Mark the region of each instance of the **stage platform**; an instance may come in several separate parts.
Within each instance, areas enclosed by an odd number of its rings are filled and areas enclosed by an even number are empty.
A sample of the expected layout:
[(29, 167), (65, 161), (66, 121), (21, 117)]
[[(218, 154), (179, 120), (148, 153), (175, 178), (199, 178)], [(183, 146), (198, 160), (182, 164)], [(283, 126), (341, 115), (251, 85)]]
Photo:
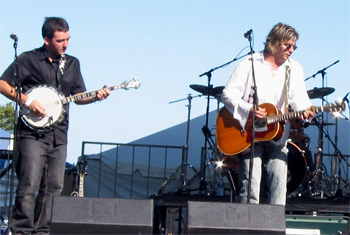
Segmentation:
[[(343, 234), (338, 232), (343, 232), (349, 224), (350, 207), (349, 202), (349, 198), (343, 197), (344, 198), (322, 199), (288, 198), (286, 206), (284, 207), (285, 215), (282, 222), (285, 223), (287, 234)], [(227, 196), (188, 195), (180, 193), (166, 194), (152, 197), (155, 207), (155, 222), (159, 224), (159, 234), (189, 234), (186, 230), (188, 227), (187, 221), (188, 211), (188, 202), (207, 202), (209, 207), (215, 204), (225, 203), (230, 206), (231, 202), (233, 208), (241, 204), (236, 203), (233, 197)], [(211, 214), (212, 218), (215, 222), (215, 217), (222, 217), (221, 212), (214, 209)], [(268, 218), (260, 218), (266, 222), (274, 217), (273, 212)], [(267, 205), (262, 197), (261, 205)], [(223, 231), (218, 229), (218, 234)], [(205, 207), (207, 204), (201, 204)]]
[(244, 204), (234, 202), (230, 196), (220, 196), (192, 195), (181, 193), (155, 195), (147, 199), (127, 199), (60, 196), (54, 198), (53, 205), (51, 227), (51, 235), (58, 234), (160, 234), (168, 235), (183, 234), (302, 234), (349, 234), (349, 219), (350, 213), (349, 198), (317, 199), (288, 198), (286, 206), (270, 205), (264, 203), (258, 204)]
[[(349, 197), (341, 197), (343, 198), (325, 199), (299, 198), (288, 198), (287, 203), (285, 208), (287, 213), (293, 214), (294, 213), (301, 213), (314, 215), (327, 214), (342, 214), (348, 216), (350, 215), (350, 201)], [(152, 197), (155, 201), (155, 206), (180, 207), (185, 207), (188, 201), (195, 201), (218, 202), (230, 202), (235, 203), (235, 200), (229, 196), (217, 196), (195, 195), (189, 195), (178, 193), (171, 194), (157, 195)], [(264, 198), (262, 200), (262, 204), (266, 204)]]

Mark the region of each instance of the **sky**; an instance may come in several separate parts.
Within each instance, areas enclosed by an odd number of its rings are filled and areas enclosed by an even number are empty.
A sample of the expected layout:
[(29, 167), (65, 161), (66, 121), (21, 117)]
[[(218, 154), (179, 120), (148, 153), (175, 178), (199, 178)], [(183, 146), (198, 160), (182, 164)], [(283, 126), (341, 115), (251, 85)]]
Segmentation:
[[(67, 53), (80, 59), (82, 73), (88, 91), (98, 90), (104, 85), (113, 86), (137, 77), (142, 83), (138, 89), (122, 90), (113, 91), (107, 100), (89, 105), (81, 105), (71, 104), (67, 160), (73, 164), (81, 154), (82, 141), (96, 141), (118, 143), (127, 143), (187, 121), (188, 113), (188, 96), (192, 97), (190, 117), (194, 118), (206, 114), (207, 101), (205, 96), (190, 88), (190, 85), (203, 85), (224, 86), (239, 60), (212, 72), (212, 79), (200, 75), (250, 52), (249, 41), (242, 35), (249, 30), (253, 30), (253, 39), (252, 44), (254, 51), (262, 50), (268, 33), (273, 26), (281, 21), (294, 27), (300, 35), (297, 44), (298, 48), (292, 55), (304, 68), (307, 89), (330, 87), (336, 90), (325, 98), (331, 103), (350, 92), (350, 0), (297, 0), (293, 1), (277, 0), (265, 1), (261, 0), (148, 0), (0, 0), (0, 75), (14, 59), (15, 52), (10, 34), (14, 32), (18, 37), (17, 54), (42, 46), (41, 27), (46, 16), (57, 16), (65, 18), (69, 22), (71, 39)], [(211, 98), (209, 110), (217, 110), (217, 101)], [(6, 104), (8, 100), (0, 95), (0, 105)], [(314, 105), (321, 105), (321, 99), (312, 99)], [(326, 73), (323, 77), (317, 72), (325, 68)], [(348, 116), (348, 109), (344, 114)]]

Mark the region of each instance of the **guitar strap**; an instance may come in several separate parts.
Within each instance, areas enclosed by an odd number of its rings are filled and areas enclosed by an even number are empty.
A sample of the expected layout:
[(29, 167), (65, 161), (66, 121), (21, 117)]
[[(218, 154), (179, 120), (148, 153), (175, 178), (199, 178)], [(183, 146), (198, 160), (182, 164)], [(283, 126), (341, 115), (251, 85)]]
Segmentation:
[(60, 82), (64, 74), (64, 71), (66, 63), (66, 59), (65, 55), (61, 55), (58, 63), (57, 78), (58, 89), (61, 90), (61, 84)]
[(286, 64), (285, 80), (285, 113), (287, 113), (289, 109), (289, 104), (288, 100), (289, 94), (290, 76), (290, 70), (291, 70), (289, 66), (287, 65)]

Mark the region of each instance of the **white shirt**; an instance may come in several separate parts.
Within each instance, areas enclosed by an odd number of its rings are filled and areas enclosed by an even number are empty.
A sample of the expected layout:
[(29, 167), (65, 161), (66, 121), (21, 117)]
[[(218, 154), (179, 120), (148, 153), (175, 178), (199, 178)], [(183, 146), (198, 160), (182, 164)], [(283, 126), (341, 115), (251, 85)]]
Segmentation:
[[(253, 54), (254, 70), (257, 90), (258, 104), (269, 103), (275, 105), (284, 114), (285, 92), (285, 82), (286, 64), (291, 68), (288, 102), (294, 111), (298, 111), (303, 110), (312, 105), (308, 96), (305, 85), (303, 68), (299, 63), (292, 59), (285, 61), (277, 70), (273, 71), (269, 63), (264, 60), (263, 52)], [(221, 100), (229, 111), (233, 114), (233, 118), (237, 119), (240, 123), (242, 127), (245, 127), (249, 112), (253, 104), (252, 91), (253, 82), (251, 57), (247, 56), (244, 60), (240, 62), (233, 72), (222, 93)], [(284, 129), (284, 136), (275, 144), (283, 144), (289, 135), (289, 123), (287, 122)]]

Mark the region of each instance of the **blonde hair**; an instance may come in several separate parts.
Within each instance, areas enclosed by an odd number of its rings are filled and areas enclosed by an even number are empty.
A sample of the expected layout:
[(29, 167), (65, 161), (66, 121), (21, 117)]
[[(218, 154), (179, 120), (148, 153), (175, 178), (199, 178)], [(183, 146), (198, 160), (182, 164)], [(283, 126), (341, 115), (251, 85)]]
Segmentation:
[(297, 41), (299, 37), (299, 35), (294, 28), (286, 24), (282, 23), (277, 23), (271, 30), (268, 35), (265, 43), (265, 47), (264, 51), (270, 53), (274, 53), (277, 47), (281, 45), (281, 44), (290, 40)]

